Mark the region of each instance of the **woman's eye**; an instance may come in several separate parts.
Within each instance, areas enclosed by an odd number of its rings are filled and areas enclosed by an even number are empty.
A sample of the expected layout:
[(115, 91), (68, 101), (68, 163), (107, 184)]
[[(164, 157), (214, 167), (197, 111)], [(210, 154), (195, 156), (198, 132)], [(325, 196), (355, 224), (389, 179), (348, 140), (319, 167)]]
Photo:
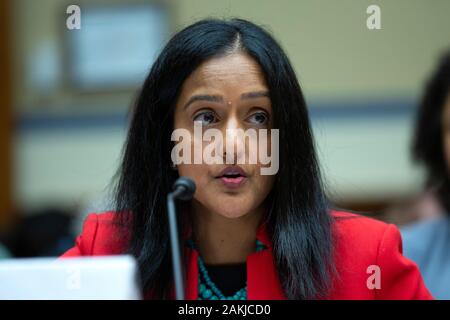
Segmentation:
[(193, 120), (202, 122), (203, 125), (208, 125), (214, 123), (218, 121), (217, 117), (214, 112), (210, 111), (204, 111), (206, 112), (197, 113), (199, 114), (195, 115)]
[(259, 112), (252, 114), (248, 119), (248, 121), (254, 124), (260, 125), (267, 124), (269, 119), (267, 114), (264, 112)]

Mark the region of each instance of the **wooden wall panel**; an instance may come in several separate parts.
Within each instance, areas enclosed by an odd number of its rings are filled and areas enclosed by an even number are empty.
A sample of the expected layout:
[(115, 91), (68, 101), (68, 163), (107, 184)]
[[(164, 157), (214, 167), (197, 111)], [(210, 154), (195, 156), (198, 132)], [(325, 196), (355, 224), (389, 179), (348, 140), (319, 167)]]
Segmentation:
[(11, 0), (1, 0), (0, 3), (0, 99), (0, 230), (8, 226), (13, 221), (14, 213), (12, 195), (12, 176), (11, 172), (12, 166), (12, 145), (13, 123), (12, 107), (13, 101), (12, 53), (11, 18)]

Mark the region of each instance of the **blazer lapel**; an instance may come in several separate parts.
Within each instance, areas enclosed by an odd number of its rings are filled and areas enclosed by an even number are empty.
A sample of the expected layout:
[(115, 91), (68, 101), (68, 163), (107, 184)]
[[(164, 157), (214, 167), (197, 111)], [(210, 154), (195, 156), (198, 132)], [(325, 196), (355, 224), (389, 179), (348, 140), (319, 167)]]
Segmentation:
[(279, 280), (275, 264), (273, 258), (272, 244), (267, 232), (266, 224), (264, 223), (259, 226), (256, 238), (265, 245), (266, 249), (249, 255), (247, 259), (247, 300), (279, 300), (286, 299)]

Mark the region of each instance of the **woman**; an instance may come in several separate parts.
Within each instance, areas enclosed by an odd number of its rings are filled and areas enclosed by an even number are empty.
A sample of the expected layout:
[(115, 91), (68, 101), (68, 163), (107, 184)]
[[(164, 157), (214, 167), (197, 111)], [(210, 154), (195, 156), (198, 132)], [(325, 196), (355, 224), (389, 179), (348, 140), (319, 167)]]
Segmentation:
[(426, 87), (419, 109), (413, 144), (413, 155), (416, 161), (425, 167), (427, 176), (424, 194), (415, 201), (412, 212), (420, 212), (421, 221), (405, 226), (402, 230), (405, 247), (405, 255), (416, 262), (420, 268), (426, 284), (435, 297), (439, 299), (450, 299), (450, 173), (450, 51), (444, 54)]
[[(429, 299), (430, 295), (424, 285), (417, 267), (402, 256), (399, 232), (395, 227), (355, 215), (330, 211), (323, 189), (305, 102), (294, 72), (283, 50), (266, 31), (247, 21), (235, 19), (230, 21), (204, 20), (185, 28), (170, 40), (154, 64), (138, 98), (127, 140), (117, 188), (115, 212), (89, 216), (75, 247), (64, 256), (121, 254), (126, 252), (134, 255), (140, 265), (142, 286), (147, 298), (165, 299), (174, 297), (166, 213), (166, 196), (178, 176), (187, 176), (196, 182), (197, 190), (190, 205), (184, 204), (180, 215), (185, 261), (187, 299), (398, 299)], [(175, 164), (171, 156), (174, 145), (170, 137), (176, 128), (194, 134), (195, 122), (223, 133), (238, 129), (279, 130), (279, 145), (269, 144), (268, 150), (279, 148), (279, 170), (273, 175), (260, 174), (266, 163), (240, 164), (237, 160), (250, 156), (233, 148), (234, 164)], [(231, 153), (227, 148), (220, 156), (226, 159)]]

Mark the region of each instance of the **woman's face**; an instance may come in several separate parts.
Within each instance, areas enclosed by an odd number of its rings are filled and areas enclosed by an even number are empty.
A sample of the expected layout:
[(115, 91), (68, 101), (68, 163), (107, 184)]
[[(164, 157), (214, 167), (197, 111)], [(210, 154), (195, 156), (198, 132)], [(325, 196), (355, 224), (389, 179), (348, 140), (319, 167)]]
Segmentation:
[[(241, 139), (232, 133), (239, 129), (248, 130), (271, 129), (272, 125), (272, 107), (269, 95), (269, 91), (262, 71), (258, 63), (246, 54), (236, 53), (208, 60), (202, 64), (187, 78), (182, 87), (181, 93), (176, 105), (174, 121), (174, 129), (187, 129), (193, 138), (191, 142), (192, 160), (194, 156), (194, 143), (201, 144), (204, 150), (207, 145), (219, 143), (219, 156), (223, 159), (223, 163), (206, 164), (204, 160), (199, 164), (179, 164), (177, 168), (180, 176), (190, 177), (196, 184), (197, 188), (194, 197), (194, 205), (199, 205), (209, 212), (229, 218), (236, 218), (241, 217), (260, 207), (272, 188), (275, 175), (261, 175), (260, 170), (262, 166), (259, 160), (250, 165), (248, 139)], [(201, 122), (203, 133), (208, 129), (217, 129), (224, 139), (222, 144), (216, 141), (208, 142), (194, 138), (194, 122)], [(233, 150), (234, 162), (226, 161), (226, 157), (230, 155), (228, 150)], [(239, 151), (235, 143), (245, 143), (245, 151)], [(270, 154), (270, 130), (267, 140)], [(244, 159), (245, 164), (239, 164), (237, 159)], [(226, 139), (228, 131), (234, 139)], [(232, 149), (228, 149), (227, 143), (231, 143)]]

